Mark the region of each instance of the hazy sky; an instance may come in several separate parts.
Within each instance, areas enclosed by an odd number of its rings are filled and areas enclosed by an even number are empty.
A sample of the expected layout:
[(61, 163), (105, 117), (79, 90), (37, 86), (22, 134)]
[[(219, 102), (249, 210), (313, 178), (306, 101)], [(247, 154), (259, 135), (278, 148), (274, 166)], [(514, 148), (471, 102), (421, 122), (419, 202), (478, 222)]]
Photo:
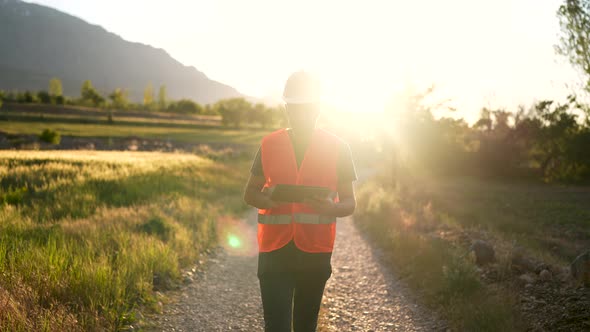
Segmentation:
[(102, 26), (128, 40), (141, 42), (165, 49), (175, 58), (186, 65), (193, 65), (211, 78), (233, 86), (245, 94), (256, 96), (280, 95), (283, 85), (290, 72), (302, 68), (318, 71), (323, 81), (327, 101), (351, 109), (366, 111), (378, 109), (393, 95), (409, 85), (420, 88), (434, 83), (440, 95), (451, 99), (462, 115), (473, 121), (482, 106), (513, 108), (518, 103), (529, 104), (537, 99), (561, 98), (568, 93), (565, 83), (575, 83), (578, 78), (568, 63), (554, 52), (559, 28), (555, 12), (562, 1), (556, 0), (394, 0), (389, 1), (251, 0), (224, 0), (206, 1), (184, 0), (153, 1), (145, 0), (37, 0), (36, 2), (56, 8)]

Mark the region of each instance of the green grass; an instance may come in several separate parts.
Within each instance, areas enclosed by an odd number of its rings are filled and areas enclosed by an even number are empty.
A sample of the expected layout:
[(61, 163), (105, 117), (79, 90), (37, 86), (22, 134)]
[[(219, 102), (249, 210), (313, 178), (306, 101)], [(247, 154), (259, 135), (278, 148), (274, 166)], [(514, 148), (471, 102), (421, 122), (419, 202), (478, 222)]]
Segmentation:
[(109, 138), (136, 136), (144, 138), (154, 138), (164, 140), (170, 140), (182, 142), (197, 143), (221, 143), (253, 145), (258, 144), (263, 136), (268, 130), (227, 129), (223, 128), (198, 128), (168, 127), (164, 125), (158, 126), (142, 126), (123, 124), (125, 123), (111, 125), (107, 124), (77, 123), (64, 123), (54, 122), (48, 123), (44, 121), (33, 122), (25, 121), (13, 122), (15, 121), (2, 122), (2, 131), (11, 134), (31, 134), (38, 135), (44, 130), (48, 128), (58, 131), (62, 136), (91, 137)]
[(387, 254), (390, 262), (409, 285), (432, 307), (442, 312), (456, 329), (470, 331), (509, 331), (526, 329), (526, 324), (519, 315), (516, 299), (508, 284), (491, 286), (482, 282), (461, 234), (470, 234), (466, 242), (482, 237), (495, 245), (498, 259), (497, 268), (502, 281), (510, 276), (508, 257), (515, 244), (521, 247), (530, 255), (553, 264), (565, 266), (590, 244), (590, 187), (566, 186), (526, 182), (506, 182), (495, 180), (461, 177), (423, 177), (402, 178), (395, 189), (388, 185), (387, 179), (379, 177), (359, 189), (356, 222)]
[(450, 179), (430, 179), (421, 183), (422, 191), (419, 199), (423, 202), (431, 202), (435, 210), (445, 214), (464, 228), (474, 228), (491, 232), (501, 238), (517, 242), (541, 256), (563, 264), (569, 263), (582, 249), (590, 244), (590, 187), (553, 185), (524, 182), (517, 183), (496, 181), (473, 178), (452, 178)]
[(102, 330), (116, 330), (134, 321), (138, 310), (153, 307), (155, 291), (168, 289), (178, 284), (182, 267), (194, 262), (204, 250), (216, 242), (216, 221), (223, 216), (239, 216), (245, 208), (240, 197), (247, 172), (247, 160), (241, 158), (228, 159), (224, 164), (193, 155), (131, 152), (0, 152), (0, 330), (15, 331)]
[(462, 331), (513, 331), (521, 328), (517, 313), (513, 311), (515, 300), (508, 292), (488, 289), (481, 281), (474, 263), (464, 249), (433, 235), (430, 231), (434, 230), (434, 224), (438, 222), (431, 205), (425, 205), (411, 189), (393, 189), (383, 185), (387, 182), (379, 178), (366, 184), (359, 190), (357, 211), (355, 217), (355, 221), (360, 229), (368, 235), (375, 244), (383, 249), (388, 260), (400, 276), (420, 297), (429, 307), (442, 313), (453, 328)]
[(193, 129), (197, 128), (206, 129), (219, 129), (221, 126), (221, 121), (214, 119), (210, 120), (194, 119), (158, 118), (150, 118), (148, 113), (146, 116), (120, 116), (116, 113), (113, 113), (113, 117), (114, 123), (109, 123), (107, 115), (83, 114), (64, 114), (44, 113), (2, 110), (0, 113), (0, 120), (10, 122), (32, 122), (55, 123), (84, 124), (97, 124), (120, 125), (135, 126), (184, 128)]
[[(85, 121), (104, 121), (108, 115), (108, 110), (98, 108), (67, 105), (24, 104), (10, 104), (4, 106), (1, 110), (0, 114), (4, 117), (13, 117), (24, 116), (41, 118), (58, 117), (77, 119), (82, 119)], [(221, 124), (221, 116), (217, 115), (203, 115), (183, 114), (163, 112), (112, 110), (113, 116), (118, 119), (141, 119), (142, 122), (167, 122), (171, 123), (216, 124)]]
[(0, 110), (0, 121), (1, 131), (10, 134), (24, 134), (39, 135), (45, 129), (57, 130), (61, 136), (112, 138), (135, 136), (139, 137), (190, 143), (212, 143), (235, 144), (250, 146), (257, 145), (263, 136), (270, 130), (249, 126), (242, 128), (227, 128), (223, 127), (219, 116), (202, 116), (180, 115), (162, 113), (120, 112), (113, 112), (114, 123), (108, 123), (106, 111), (97, 109), (89, 109), (65, 106), (17, 105)]

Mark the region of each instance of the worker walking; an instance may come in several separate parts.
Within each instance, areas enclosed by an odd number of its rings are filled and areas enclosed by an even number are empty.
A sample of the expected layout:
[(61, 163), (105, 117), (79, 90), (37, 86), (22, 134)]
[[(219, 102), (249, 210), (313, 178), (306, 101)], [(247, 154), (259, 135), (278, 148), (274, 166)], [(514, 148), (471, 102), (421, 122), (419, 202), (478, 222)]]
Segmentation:
[[(266, 332), (290, 332), (293, 326), (295, 332), (305, 332), (316, 331), (319, 311), (325, 285), (332, 272), (330, 261), (336, 234), (336, 218), (352, 215), (356, 204), (353, 188), (356, 174), (349, 146), (334, 135), (322, 129), (316, 128), (316, 122), (320, 112), (320, 82), (308, 72), (300, 71), (291, 75), (286, 82), (283, 97), (290, 127), (278, 130), (264, 137), (254, 160), (244, 196), (245, 202), (259, 209), (258, 218), (258, 271)], [(316, 186), (328, 188), (333, 194), (328, 197), (309, 197), (302, 203), (284, 203), (271, 200), (270, 193), (277, 184)]]

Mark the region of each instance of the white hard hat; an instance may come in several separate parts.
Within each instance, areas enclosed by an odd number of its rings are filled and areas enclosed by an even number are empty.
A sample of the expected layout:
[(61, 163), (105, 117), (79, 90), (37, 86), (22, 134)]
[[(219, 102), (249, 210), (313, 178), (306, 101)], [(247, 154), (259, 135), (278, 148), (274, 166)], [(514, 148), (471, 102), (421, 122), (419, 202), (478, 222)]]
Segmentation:
[(283, 101), (288, 104), (300, 104), (319, 103), (321, 98), (321, 92), (319, 79), (310, 73), (305, 71), (298, 71), (290, 75), (285, 85), (283, 96)]

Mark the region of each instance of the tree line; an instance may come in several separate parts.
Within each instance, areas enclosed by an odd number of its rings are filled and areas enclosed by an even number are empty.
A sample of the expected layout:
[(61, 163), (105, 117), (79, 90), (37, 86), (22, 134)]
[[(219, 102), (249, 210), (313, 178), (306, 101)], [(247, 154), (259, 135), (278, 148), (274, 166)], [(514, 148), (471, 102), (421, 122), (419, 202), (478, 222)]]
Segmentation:
[(143, 99), (140, 103), (134, 102), (129, 99), (127, 89), (117, 88), (107, 95), (103, 95), (93, 86), (91, 81), (87, 80), (82, 83), (79, 97), (75, 98), (64, 96), (61, 80), (57, 78), (53, 78), (49, 81), (48, 90), (36, 91), (0, 91), (0, 107), (3, 101), (14, 103), (24, 103), (94, 107), (109, 110), (109, 121), (112, 121), (112, 110), (127, 110), (153, 112), (166, 112), (178, 114), (205, 115), (221, 116), (223, 126), (240, 127), (247, 125), (257, 125), (264, 128), (276, 126), (284, 122), (284, 117), (278, 107), (269, 107), (261, 103), (252, 103), (244, 98), (233, 98), (220, 100), (213, 104), (202, 105), (190, 99), (171, 100), (167, 96), (166, 85), (161, 85), (158, 90), (157, 95), (152, 84), (148, 84), (144, 90)]
[(574, 95), (570, 95), (564, 103), (547, 100), (537, 102), (528, 108), (523, 106), (512, 112), (502, 109), (494, 109), (482, 108), (478, 121), (469, 126), (464, 120), (445, 117), (436, 120), (432, 113), (433, 109), (424, 102), (428, 93), (410, 97), (404, 107), (392, 108), (388, 110), (389, 122), (394, 124), (381, 137), (391, 157), (391, 168), (393, 181), (407, 173), (423, 171), (433, 174), (454, 175), (467, 175), (508, 178), (536, 178), (548, 181), (571, 182), (583, 182), (590, 181), (590, 106), (578, 101)]
[(567, 97), (565, 101), (541, 100), (528, 107), (521, 106), (515, 110), (482, 108), (477, 122), (470, 126), (462, 119), (444, 118), (434, 119), (432, 109), (425, 101), (430, 91), (408, 97), (402, 107), (388, 108), (389, 122), (389, 131), (383, 132), (381, 141), (388, 152), (392, 184), (414, 172), (425, 171), (429, 173), (485, 176), (511, 178), (533, 177), (549, 181), (572, 182), (590, 182), (590, 105), (579, 100), (586, 100), (590, 91), (590, 0), (563, 0), (557, 13), (560, 25), (560, 39), (555, 48), (558, 54), (566, 57), (583, 78), (580, 91)]

